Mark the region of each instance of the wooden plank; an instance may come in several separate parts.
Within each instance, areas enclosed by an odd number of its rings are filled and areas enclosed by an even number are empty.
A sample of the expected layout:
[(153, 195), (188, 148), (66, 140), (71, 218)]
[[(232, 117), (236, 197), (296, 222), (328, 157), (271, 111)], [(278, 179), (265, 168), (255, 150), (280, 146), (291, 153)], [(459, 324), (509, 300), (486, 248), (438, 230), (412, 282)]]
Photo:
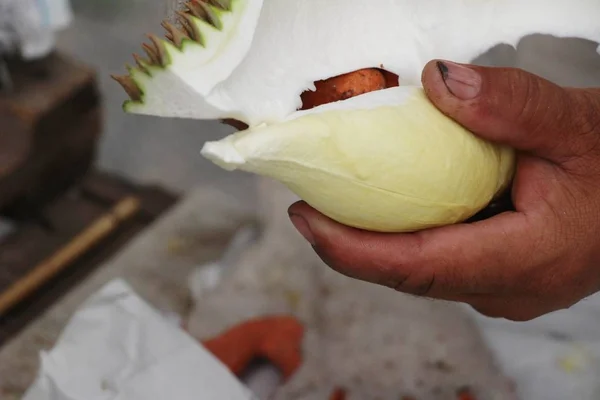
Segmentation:
[(133, 195), (121, 200), (110, 210), (99, 217), (91, 224), (46, 259), (34, 266), (32, 270), (12, 283), (4, 292), (0, 293), (0, 316), (31, 294), (46, 282), (67, 268), (82, 255), (89, 251), (107, 237), (118, 229), (122, 223), (133, 217), (138, 211), (140, 207), (140, 200)]
[(122, 197), (124, 193), (135, 191), (136, 195), (141, 199), (141, 209), (140, 216), (151, 220), (173, 204), (173, 195), (164, 191), (162, 188), (150, 185), (140, 186), (135, 186), (129, 182), (113, 174), (103, 173), (92, 171), (80, 185), (80, 189), (83, 196), (105, 204), (111, 204), (117, 201)]
[(136, 235), (148, 225), (135, 220), (124, 226), (117, 232), (109, 237), (100, 245), (86, 253), (69, 268), (63, 271), (45, 283), (34, 295), (27, 298), (0, 317), (0, 347), (17, 334), (32, 321), (42, 314), (73, 288), (92, 273), (99, 266), (128, 243)]
[(14, 292), (14, 284), (29, 274), (45, 260), (56, 254), (59, 249), (64, 248), (94, 222), (120, 201), (129, 196), (134, 196), (140, 200), (138, 213), (105, 236), (96, 246), (87, 247), (70, 262), (68, 268), (58, 268), (55, 274), (47, 274), (34, 285), (37, 290), (31, 296), (19, 297), (19, 302), (6, 312), (0, 315), (0, 346), (28, 323), (53, 304), (63, 295), (87, 276), (99, 265), (118, 250), (162, 213), (175, 204), (177, 197), (159, 188), (135, 186), (118, 177), (102, 173), (94, 172), (89, 174), (80, 185), (46, 207), (43, 212), (54, 229), (45, 229), (32, 221), (27, 221), (21, 224), (16, 231), (0, 244), (0, 294)]
[(5, 292), (17, 280), (30, 272), (33, 267), (52, 255), (57, 249), (67, 244), (71, 239), (81, 232), (94, 220), (100, 217), (105, 210), (105, 206), (74, 198), (65, 197), (51, 204), (42, 211), (53, 229), (49, 230), (31, 221), (24, 223), (12, 234), (7, 237), (0, 246), (0, 265), (10, 279), (0, 283), (0, 293)]

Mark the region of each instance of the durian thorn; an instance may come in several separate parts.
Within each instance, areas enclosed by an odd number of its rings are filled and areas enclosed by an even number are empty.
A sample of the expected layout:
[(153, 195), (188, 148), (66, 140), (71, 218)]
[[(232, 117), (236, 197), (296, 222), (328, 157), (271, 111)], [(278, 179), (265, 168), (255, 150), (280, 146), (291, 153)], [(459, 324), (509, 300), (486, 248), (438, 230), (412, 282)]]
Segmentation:
[(179, 29), (169, 22), (169, 21), (163, 20), (162, 25), (165, 29), (168, 32), (166, 36), (176, 47), (181, 48), (184, 39), (190, 39), (186, 32)]
[(193, 38), (191, 30), (192, 30), (194, 24), (190, 14), (189, 13), (177, 10), (176, 13), (179, 17), (178, 19), (183, 28), (184, 28), (189, 35)]
[(133, 101), (141, 101), (143, 94), (141, 90), (135, 82), (130, 76), (124, 75), (111, 75), (111, 78), (121, 85), (125, 91)]
[(192, 15), (179, 11), (175, 11), (180, 16), (179, 20), (182, 26), (185, 30), (190, 38), (198, 43), (202, 44), (202, 37), (199, 31), (197, 26), (194, 21)]
[(134, 61), (135, 59), (136, 64), (141, 71), (149, 75), (150, 75), (150, 73), (148, 69), (146, 67), (149, 63), (149, 61), (145, 59), (138, 55), (139, 54), (134, 53), (133, 55)]
[(204, 1), (200, 0), (191, 0), (185, 4), (191, 14), (196, 17), (202, 20), (219, 29), (221, 29), (221, 25), (220, 21), (218, 17), (211, 8), (209, 4)]
[(208, 19), (208, 15), (205, 8), (205, 4), (197, 0), (192, 0), (190, 1), (185, 3), (185, 7), (186, 6), (189, 13), (194, 16), (198, 18), (206, 21)]
[(173, 40), (173, 36), (171, 32), (171, 28), (174, 26), (171, 23), (166, 20), (164, 20), (161, 22), (161, 26), (166, 30), (165, 37), (166, 38), (174, 44), (175, 44)]
[(232, 5), (232, 1), (230, 0), (207, 0), (209, 4), (213, 5), (213, 6), (225, 11), (231, 11)]
[(153, 45), (145, 43), (143, 43), (142, 46), (143, 50), (145, 51), (148, 56), (151, 65), (158, 65), (162, 64), (160, 62), (159, 55), (157, 51)]
[(168, 55), (164, 44), (158, 36), (151, 34), (147, 35), (147, 36), (151, 41), (155, 48), (159, 61), (159, 65), (163, 67), (165, 67), (168, 61)]

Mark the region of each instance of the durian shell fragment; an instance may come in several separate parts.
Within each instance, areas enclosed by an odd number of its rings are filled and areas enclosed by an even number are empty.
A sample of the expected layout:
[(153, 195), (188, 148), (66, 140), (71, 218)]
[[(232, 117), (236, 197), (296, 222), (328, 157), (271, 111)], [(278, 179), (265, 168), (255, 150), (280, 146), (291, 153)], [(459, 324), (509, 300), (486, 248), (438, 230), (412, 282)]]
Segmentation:
[(124, 107), (126, 112), (150, 115), (176, 117), (197, 117), (209, 119), (219, 119), (220, 111), (217, 102), (207, 102), (204, 98), (221, 82), (227, 79), (244, 57), (248, 50), (252, 41), (252, 35), (243, 35), (245, 31), (254, 31), (262, 5), (262, 0), (191, 0), (187, 5), (187, 11), (178, 12), (180, 28), (168, 21), (163, 21), (162, 25), (166, 31), (166, 41), (150, 34), (150, 42), (141, 45), (147, 56), (147, 61), (136, 55), (137, 68), (129, 68), (129, 75), (112, 77), (122, 85), (130, 96), (130, 100), (125, 102)]
[(306, 0), (298, 1), (276, 0), (239, 0), (223, 1), (193, 0), (187, 12), (183, 12), (180, 19), (186, 35), (194, 39), (166, 48), (171, 60), (165, 68), (150, 71), (151, 76), (130, 76), (139, 86), (142, 100), (127, 103), (127, 112), (167, 117), (180, 117), (202, 119), (236, 119), (251, 126), (282, 121), (301, 107), (300, 94), (314, 87), (315, 82), (366, 68), (380, 68), (398, 75), (402, 84), (419, 85), (423, 66), (430, 60), (438, 58), (467, 63), (497, 44), (505, 43), (515, 46), (525, 36), (537, 33), (566, 37), (576, 37), (600, 42), (600, 1), (596, 0), (354, 0)]

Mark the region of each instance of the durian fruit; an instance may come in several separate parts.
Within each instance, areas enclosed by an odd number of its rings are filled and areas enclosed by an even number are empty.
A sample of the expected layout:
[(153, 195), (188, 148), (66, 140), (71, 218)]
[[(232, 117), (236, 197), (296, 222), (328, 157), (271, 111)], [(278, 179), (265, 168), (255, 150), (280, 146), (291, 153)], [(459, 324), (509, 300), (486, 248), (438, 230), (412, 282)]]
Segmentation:
[(129, 76), (115, 77), (132, 97), (124, 106), (127, 112), (157, 116), (234, 121), (245, 130), (203, 147), (202, 154), (225, 169), (248, 171), (279, 180), (315, 208), (339, 222), (359, 228), (384, 232), (407, 232), (464, 221), (482, 209), (509, 186), (515, 170), (515, 151), (480, 139), (440, 113), (425, 96), (420, 81), (422, 69), (429, 60), (438, 58), (467, 63), (500, 42), (515, 45), (526, 35), (538, 33), (600, 41), (600, 0), (199, 0), (191, 0), (180, 14), (182, 29), (165, 22), (169, 43), (151, 35), (151, 43), (144, 45), (149, 60), (136, 57), (138, 68), (129, 68)]

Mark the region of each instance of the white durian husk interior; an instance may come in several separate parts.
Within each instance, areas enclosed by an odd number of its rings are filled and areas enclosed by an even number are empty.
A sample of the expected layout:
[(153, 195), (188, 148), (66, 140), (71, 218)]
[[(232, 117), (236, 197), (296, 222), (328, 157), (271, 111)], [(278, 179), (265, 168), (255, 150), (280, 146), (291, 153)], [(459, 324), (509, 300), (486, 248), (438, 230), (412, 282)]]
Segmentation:
[[(223, 168), (249, 171), (279, 180), (318, 210), (348, 225), (379, 231), (409, 231), (458, 222), (473, 215), (509, 185), (514, 169), (514, 151), (482, 141), (437, 111), (425, 97), (420, 86), (421, 71), (428, 61), (438, 58), (467, 63), (499, 43), (515, 45), (525, 36), (536, 33), (582, 38), (600, 42), (600, 0), (299, 0), (233, 0), (231, 11), (219, 11), (223, 27), (220, 31), (197, 19), (197, 26), (203, 33), (204, 43), (186, 42), (181, 49), (166, 45), (169, 62), (166, 67), (150, 67), (148, 75), (137, 70), (131, 73), (142, 93), (142, 100), (126, 103), (127, 112), (168, 117), (204, 119), (235, 119), (249, 124), (249, 130), (205, 146), (202, 153)], [(364, 95), (302, 112), (300, 93), (314, 89), (314, 82), (372, 66), (397, 74), (402, 86)]]
[(374, 231), (391, 232), (411, 231), (463, 221), (484, 207), (508, 185), (514, 170), (514, 151), (510, 148), (494, 145), (478, 138), (453, 121), (443, 116), (429, 101), (420, 87), (398, 87), (370, 93), (344, 102), (334, 103), (297, 114), (288, 121), (254, 128), (232, 135), (221, 141), (207, 143), (202, 151), (203, 155), (222, 167), (230, 170), (238, 169), (270, 177), (282, 182), (309, 204), (333, 219), (350, 226)]

